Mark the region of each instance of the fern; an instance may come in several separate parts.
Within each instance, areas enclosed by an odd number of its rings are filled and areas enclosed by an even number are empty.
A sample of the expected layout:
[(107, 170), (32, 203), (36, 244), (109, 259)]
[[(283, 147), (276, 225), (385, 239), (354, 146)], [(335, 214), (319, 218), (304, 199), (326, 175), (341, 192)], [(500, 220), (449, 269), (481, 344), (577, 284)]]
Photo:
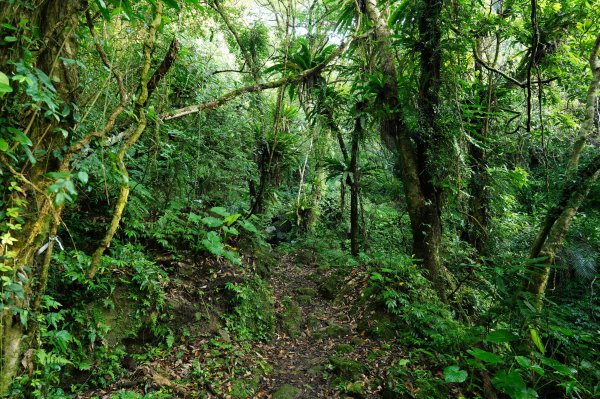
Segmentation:
[(39, 364), (45, 368), (49, 367), (62, 366), (72, 364), (68, 359), (53, 352), (47, 352), (43, 349), (36, 350), (36, 356), (38, 364)]

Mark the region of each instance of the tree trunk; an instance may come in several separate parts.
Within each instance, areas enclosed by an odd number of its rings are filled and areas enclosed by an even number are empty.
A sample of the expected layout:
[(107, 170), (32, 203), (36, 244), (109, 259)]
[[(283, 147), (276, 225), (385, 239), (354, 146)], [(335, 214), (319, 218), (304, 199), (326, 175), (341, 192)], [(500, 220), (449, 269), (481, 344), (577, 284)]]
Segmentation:
[(435, 117), (439, 94), (441, 61), (439, 20), (443, 2), (435, 0), (426, 0), (419, 23), (421, 58), (421, 72), (419, 80), (419, 132), (411, 132), (404, 122), (398, 94), (398, 81), (392, 51), (386, 43), (391, 34), (384, 17), (380, 13), (375, 0), (367, 0), (365, 4), (366, 13), (374, 26), (374, 35), (379, 42), (378, 63), (386, 79), (380, 95), (380, 102), (389, 110), (380, 123), (380, 131), (383, 142), (397, 153), (401, 163), (402, 179), (413, 236), (413, 253), (426, 270), (440, 297), (445, 301), (447, 288), (452, 289), (452, 281), (448, 272), (443, 266), (440, 255), (442, 231), (440, 189), (433, 184), (431, 169), (434, 164), (431, 153), (436, 140), (442, 140), (437, 129)]
[(360, 177), (358, 164), (359, 154), (359, 140), (361, 135), (362, 129), (360, 118), (360, 110), (361, 106), (357, 104), (357, 110), (358, 114), (355, 119), (355, 125), (352, 133), (351, 144), (351, 149), (349, 171), (351, 175), (350, 194), (350, 230), (351, 252), (352, 256), (358, 256), (359, 252), (360, 234), (359, 211), (359, 201)]
[[(557, 253), (563, 245), (564, 239), (577, 212), (589, 193), (592, 185), (600, 176), (600, 155), (597, 150), (588, 165), (575, 171), (579, 163), (579, 158), (583, 148), (588, 139), (595, 132), (594, 120), (595, 116), (594, 111), (596, 105), (600, 83), (600, 34), (597, 35), (589, 60), (592, 77), (586, 99), (586, 110), (577, 141), (576, 140), (568, 166), (573, 177), (568, 179), (570, 183), (565, 186), (558, 203), (549, 210), (530, 252), (530, 258), (547, 257), (547, 262), (553, 265)], [(530, 276), (524, 284), (524, 290), (534, 296), (537, 309), (541, 310), (543, 303), (543, 298), (550, 274), (550, 268), (534, 264), (530, 269)]]
[[(597, 154), (589, 164), (579, 170), (572, 182), (564, 188), (559, 203), (549, 210), (545, 220), (530, 252), (529, 258), (534, 259), (545, 256), (547, 264), (554, 264), (555, 256), (562, 246), (571, 224), (580, 207), (586, 198), (593, 184), (600, 175), (600, 154)], [(541, 310), (543, 303), (543, 298), (550, 274), (550, 268), (542, 265), (532, 265), (529, 270), (529, 275), (524, 285), (524, 290), (534, 296), (537, 309)]]
[[(488, 139), (490, 121), (489, 113), (493, 99), (494, 88), (491, 79), (491, 71), (484, 75), (488, 82), (484, 82), (483, 67), (476, 61), (474, 68), (481, 87), (478, 94), (477, 106), (481, 108), (481, 111), (476, 112), (471, 123), (474, 127), (475, 135), (474, 140), (479, 141), (479, 145), (468, 143), (468, 160), (472, 175), (470, 183), (470, 190), (469, 207), (462, 238), (471, 245), (481, 257), (486, 254), (487, 240), (489, 235), (488, 220), (489, 197), (487, 189), (489, 182), (489, 175), (487, 169), (487, 153), (485, 149)], [(483, 39), (479, 38), (477, 45), (477, 54), (482, 54), (482, 45)], [(496, 54), (498, 49), (497, 45)]]
[(126, 153), (139, 140), (147, 125), (146, 112), (145, 108), (149, 96), (170, 68), (178, 53), (177, 40), (173, 41), (163, 61), (152, 77), (150, 75), (152, 53), (156, 39), (156, 33), (162, 21), (162, 3), (158, 2), (156, 8), (155, 15), (148, 31), (148, 35), (143, 44), (143, 63), (140, 77), (139, 94), (136, 100), (134, 111), (138, 123), (134, 131), (124, 142), (116, 155), (116, 165), (121, 175), (120, 193), (114, 208), (111, 223), (100, 244), (93, 254), (87, 274), (88, 278), (94, 277), (100, 265), (102, 256), (110, 244), (117, 230), (127, 203), (130, 190), (129, 183), (129, 175), (124, 160)]
[[(46, 176), (47, 172), (61, 170), (61, 162), (52, 153), (63, 146), (64, 140), (61, 134), (54, 131), (57, 126), (56, 120), (45, 118), (36, 110), (31, 113), (29, 119), (22, 122), (20, 127), (38, 147), (46, 152), (44, 158), (38, 158), (35, 166), (28, 163), (19, 167), (19, 172), (3, 161), (11, 171), (15, 180), (23, 184), (24, 195), (14, 191), (6, 203), (13, 203), (23, 219), (22, 229), (14, 234), (17, 241), (12, 245), (0, 245), (1, 254), (11, 251), (12, 255), (4, 260), (4, 264), (11, 267), (9, 277), (22, 286), (23, 296), (14, 294), (2, 304), (6, 305), (0, 313), (0, 396), (6, 394), (11, 381), (18, 372), (20, 359), (24, 349), (24, 338), (30, 327), (28, 312), (35, 311), (36, 297), (40, 298), (45, 289), (47, 269), (49, 265), (42, 261), (40, 266), (36, 252), (46, 242), (50, 244), (49, 237), (50, 223), (52, 219), (57, 220), (62, 209), (54, 207), (53, 198), (46, 194), (48, 186), (52, 183)], [(52, 79), (56, 88), (57, 98), (69, 106), (77, 97), (77, 68), (64, 62), (60, 59), (75, 59), (77, 44), (75, 37), (82, 5), (79, 0), (51, 0), (45, 2), (28, 15), (28, 10), (15, 7), (8, 10), (16, 13), (12, 16), (3, 13), (4, 18), (18, 18), (29, 15), (33, 25), (40, 33), (43, 46), (36, 58), (35, 65)], [(68, 128), (73, 116), (69, 115), (68, 120), (64, 120), (61, 127)], [(16, 274), (27, 276), (27, 281), (18, 280)], [(52, 251), (51, 244), (45, 251)], [(4, 53), (0, 59), (8, 58)], [(46, 253), (46, 258), (51, 255)]]

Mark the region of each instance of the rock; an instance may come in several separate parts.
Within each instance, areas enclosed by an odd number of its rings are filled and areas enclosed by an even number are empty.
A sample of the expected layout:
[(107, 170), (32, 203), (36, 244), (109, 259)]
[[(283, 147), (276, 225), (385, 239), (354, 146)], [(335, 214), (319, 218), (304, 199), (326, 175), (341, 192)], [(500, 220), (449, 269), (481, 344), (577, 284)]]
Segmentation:
[(296, 289), (297, 296), (297, 300), (300, 304), (304, 304), (304, 305), (312, 303), (314, 298), (316, 295), (316, 291), (315, 289), (306, 287), (306, 288), (303, 287), (301, 288)]
[(320, 330), (316, 333), (317, 336), (323, 338), (328, 338), (339, 337), (348, 335), (351, 331), (348, 326), (339, 325), (332, 322), (331, 324), (324, 328)]
[(218, 333), (221, 338), (224, 342), (229, 343), (231, 342), (231, 339), (229, 334), (226, 330), (222, 329), (219, 329)]
[(301, 392), (302, 391), (298, 388), (288, 384), (282, 386), (275, 391), (272, 396), (272, 399), (294, 399), (298, 398)]
[(285, 333), (292, 338), (299, 338), (301, 331), (301, 326), (303, 318), (301, 309), (290, 297), (285, 296), (282, 301), (284, 307), (284, 311), (281, 315), (282, 328)]
[(327, 277), (323, 280), (319, 286), (319, 291), (322, 296), (326, 299), (331, 300), (335, 299), (338, 294), (340, 290), (340, 277), (334, 274)]
[(350, 382), (358, 380), (361, 375), (367, 371), (366, 366), (361, 363), (354, 360), (337, 355), (334, 355), (328, 358), (331, 369), (333, 373), (340, 377), (341, 380)]

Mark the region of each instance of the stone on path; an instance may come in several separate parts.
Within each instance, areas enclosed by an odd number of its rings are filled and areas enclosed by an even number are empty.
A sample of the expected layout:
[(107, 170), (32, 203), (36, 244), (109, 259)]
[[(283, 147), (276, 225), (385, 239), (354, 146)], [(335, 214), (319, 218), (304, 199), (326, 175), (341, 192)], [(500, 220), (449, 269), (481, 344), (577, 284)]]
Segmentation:
[(272, 399), (293, 399), (298, 398), (301, 391), (300, 389), (291, 385), (287, 384), (285, 384), (276, 390), (272, 396)]

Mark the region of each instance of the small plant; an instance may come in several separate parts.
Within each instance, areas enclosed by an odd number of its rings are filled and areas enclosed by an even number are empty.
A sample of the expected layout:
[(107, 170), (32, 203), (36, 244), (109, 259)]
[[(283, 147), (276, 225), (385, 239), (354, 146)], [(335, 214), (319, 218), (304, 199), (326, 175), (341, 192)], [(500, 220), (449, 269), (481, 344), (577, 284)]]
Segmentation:
[(266, 340), (273, 334), (275, 326), (275, 319), (273, 298), (271, 289), (263, 280), (257, 277), (253, 277), (241, 283), (227, 282), (225, 288), (233, 293), (232, 304), (234, 308), (234, 313), (226, 318), (227, 326), (236, 332), (236, 336), (243, 340), (261, 339)]
[(241, 229), (252, 235), (257, 235), (258, 231), (251, 221), (241, 218), (241, 213), (231, 213), (222, 207), (214, 207), (207, 211), (195, 210), (187, 212), (172, 209), (167, 211), (157, 220), (151, 223), (151, 226), (145, 225), (139, 227), (143, 230), (134, 234), (144, 236), (156, 241), (165, 248), (173, 250), (189, 249), (198, 252), (205, 251), (218, 258), (224, 258), (237, 265), (241, 265), (241, 261), (234, 243), (240, 234)]

